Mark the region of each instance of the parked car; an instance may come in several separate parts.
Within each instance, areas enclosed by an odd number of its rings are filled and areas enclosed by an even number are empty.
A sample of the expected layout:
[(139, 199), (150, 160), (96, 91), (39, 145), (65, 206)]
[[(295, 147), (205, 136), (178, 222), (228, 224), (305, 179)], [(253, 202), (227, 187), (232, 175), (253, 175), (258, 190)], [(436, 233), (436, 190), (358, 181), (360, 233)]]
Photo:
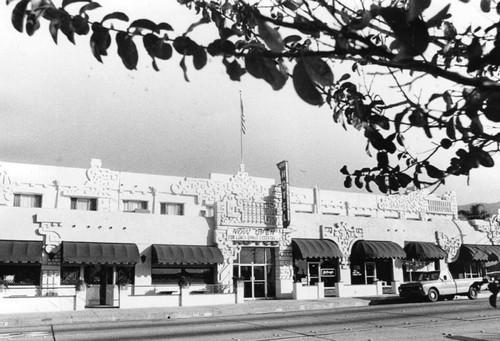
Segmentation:
[(405, 283), (399, 286), (399, 296), (406, 299), (413, 299), (426, 298), (430, 301), (433, 302), (444, 299), (452, 300), (457, 295), (466, 296), (472, 300), (476, 299), (480, 290), (482, 285), (488, 282), (486, 279), (474, 278), (454, 279), (449, 271), (445, 270), (440, 271), (420, 272), (416, 281)]

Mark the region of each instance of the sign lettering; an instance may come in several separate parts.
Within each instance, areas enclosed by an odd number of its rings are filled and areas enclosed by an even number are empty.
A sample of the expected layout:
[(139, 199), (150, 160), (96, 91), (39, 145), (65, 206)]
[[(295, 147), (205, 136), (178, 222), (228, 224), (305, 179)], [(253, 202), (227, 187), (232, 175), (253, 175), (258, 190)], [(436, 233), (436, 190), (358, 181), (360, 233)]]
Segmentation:
[(285, 160), (277, 164), (280, 174), (280, 178), (282, 197), (282, 217), (283, 227), (286, 228), (290, 225), (291, 220), (290, 209), (290, 201), (289, 184), (288, 179), (289, 175), (288, 168), (288, 161)]
[(232, 229), (228, 229), (228, 239), (234, 241), (272, 241), (279, 242), (281, 237), (282, 233), (280, 229), (275, 229), (253, 228), (234, 228)]

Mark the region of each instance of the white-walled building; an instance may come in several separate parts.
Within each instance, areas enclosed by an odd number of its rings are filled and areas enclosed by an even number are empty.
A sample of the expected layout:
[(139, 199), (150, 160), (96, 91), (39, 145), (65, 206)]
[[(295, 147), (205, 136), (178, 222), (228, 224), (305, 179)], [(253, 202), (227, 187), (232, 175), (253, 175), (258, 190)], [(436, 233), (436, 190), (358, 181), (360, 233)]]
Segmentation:
[[(208, 179), (201, 179), (130, 173), (103, 168), (100, 160), (93, 160), (88, 169), (58, 167), (0, 162), (0, 279), (7, 287), (0, 296), (4, 307), (16, 305), (20, 297), (38, 297), (58, 301), (59, 309), (82, 309), (86, 306), (142, 306), (168, 304), (179, 304), (179, 281), (188, 283), (192, 294), (208, 292), (233, 293), (233, 283), (240, 280), (245, 299), (272, 298), (301, 298), (308, 289), (318, 297), (378, 295), (396, 292), (398, 284), (410, 280), (413, 271), (449, 267), (457, 277), (482, 277), (485, 266), (497, 263), (500, 253), (500, 227), (497, 219), (470, 222), (458, 220), (455, 193), (447, 193), (440, 197), (427, 195), (422, 191), (389, 196), (289, 187), (290, 226), (284, 228), (282, 222), (281, 187), (272, 179), (250, 177), (242, 168), (236, 175), (211, 174)], [(126, 287), (128, 291), (121, 292), (116, 284)], [(203, 304), (198, 295), (193, 304)]]

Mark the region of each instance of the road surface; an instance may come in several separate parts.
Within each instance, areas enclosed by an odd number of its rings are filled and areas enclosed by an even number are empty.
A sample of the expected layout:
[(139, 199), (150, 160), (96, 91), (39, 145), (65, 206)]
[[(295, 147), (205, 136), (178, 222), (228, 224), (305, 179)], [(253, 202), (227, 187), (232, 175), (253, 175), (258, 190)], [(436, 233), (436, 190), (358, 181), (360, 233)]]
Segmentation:
[(305, 340), (310, 341), (329, 340), (341, 341), (440, 340), (485, 341), (500, 340), (500, 310), (492, 309), (485, 298), (474, 301), (463, 299), (459, 300), (431, 303), (410, 303), (336, 309), (236, 316), (157, 320), (153, 321), (138, 321), (107, 323), (56, 325), (32, 328), (0, 328), (0, 340), (41, 340), (64, 341), (89, 340), (177, 340), (258, 341), (279, 340), (294, 341)]

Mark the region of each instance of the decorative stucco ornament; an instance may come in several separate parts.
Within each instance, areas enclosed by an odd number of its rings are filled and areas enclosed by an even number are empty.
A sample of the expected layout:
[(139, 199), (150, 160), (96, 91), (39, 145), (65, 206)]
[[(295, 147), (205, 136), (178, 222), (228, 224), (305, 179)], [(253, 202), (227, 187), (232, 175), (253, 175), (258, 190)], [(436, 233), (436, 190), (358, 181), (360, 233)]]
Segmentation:
[(351, 249), (355, 241), (363, 238), (363, 229), (352, 226), (348, 226), (348, 224), (344, 222), (338, 222), (340, 223), (335, 223), (333, 227), (325, 226), (321, 226), (321, 233), (322, 239), (329, 239), (334, 241), (338, 245), (343, 256), (341, 261), (344, 265), (348, 263), (348, 261)]
[(436, 237), (438, 245), (447, 253), (447, 257), (446, 262), (449, 263), (455, 261), (462, 243), (460, 236), (454, 237), (449, 237), (441, 232), (436, 232)]
[(391, 210), (411, 212), (418, 213), (422, 213), (427, 211), (427, 202), (425, 199), (424, 193), (421, 191), (414, 191), (404, 195), (389, 195), (382, 198), (378, 204), (378, 208), (384, 210)]
[(484, 220), (471, 220), (470, 223), (477, 231), (482, 232), (487, 234), (487, 237), (493, 245), (500, 245), (500, 217), (497, 213), (489, 218)]
[(178, 183), (171, 186), (171, 190), (173, 194), (195, 196), (198, 203), (209, 205), (217, 204), (216, 217), (217, 225), (267, 227), (276, 227), (281, 224), (280, 207), (280, 202), (274, 190), (274, 186), (264, 186), (259, 184), (244, 171), (244, 166), (242, 165), (241, 170), (227, 181), (221, 181), (200, 179), (186, 178)]
[(101, 198), (111, 198), (111, 187), (117, 183), (119, 173), (111, 170), (102, 168), (102, 162), (98, 159), (91, 159), (91, 167), (86, 171), (87, 181), (81, 186), (74, 186), (64, 191), (64, 195), (76, 195), (91, 196)]
[(0, 204), (6, 204), (11, 201), (13, 200), (13, 194), (12, 183), (10, 178), (6, 170), (0, 165)]
[(241, 200), (262, 201), (263, 198), (269, 196), (270, 188), (264, 186), (258, 185), (252, 177), (249, 177), (243, 166), (239, 172), (227, 181), (221, 181), (201, 179), (186, 178), (178, 183), (171, 186), (171, 190), (174, 194), (185, 195), (194, 195), (199, 203), (211, 204), (222, 201), (223, 199), (241, 201)]
[(41, 222), (39, 227), (37, 231), (40, 235), (44, 236), (43, 246), (46, 253), (49, 254), (58, 254), (61, 248), (62, 239), (58, 231), (61, 227), (61, 222)]

